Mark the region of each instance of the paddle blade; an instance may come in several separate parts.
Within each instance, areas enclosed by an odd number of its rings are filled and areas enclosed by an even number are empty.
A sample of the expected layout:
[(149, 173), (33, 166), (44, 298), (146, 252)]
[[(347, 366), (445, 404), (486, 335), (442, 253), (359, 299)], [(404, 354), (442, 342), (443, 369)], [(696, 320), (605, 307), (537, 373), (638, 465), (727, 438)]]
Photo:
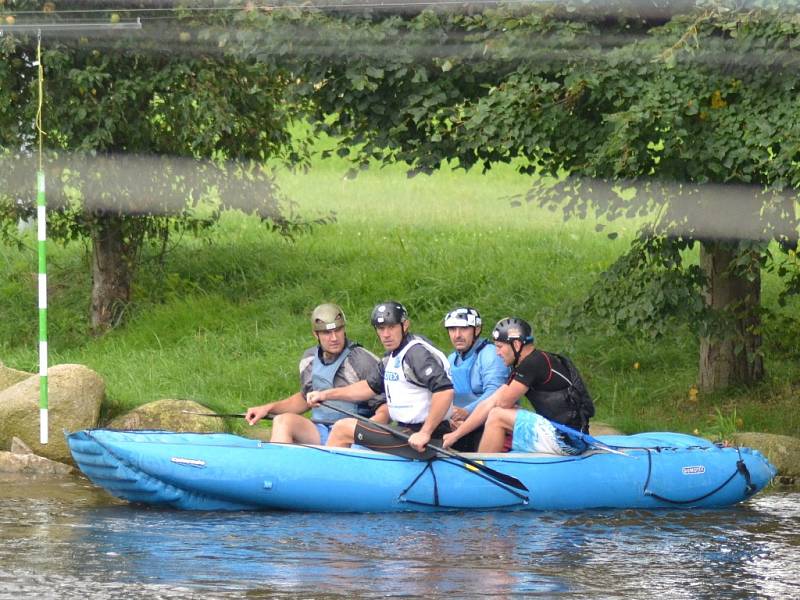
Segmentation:
[(497, 471), (479, 463), (466, 463), (466, 468), (481, 471), (496, 480), (516, 489), (526, 492), (530, 490), (518, 479), (508, 474)]

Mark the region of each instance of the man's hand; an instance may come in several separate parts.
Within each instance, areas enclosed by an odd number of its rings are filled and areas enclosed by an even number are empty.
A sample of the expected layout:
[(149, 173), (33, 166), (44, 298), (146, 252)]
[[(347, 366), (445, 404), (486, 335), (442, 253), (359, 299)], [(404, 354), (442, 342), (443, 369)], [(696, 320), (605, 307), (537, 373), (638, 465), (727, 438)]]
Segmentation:
[(465, 409), (461, 407), (453, 406), (450, 418), (452, 421), (461, 422), (467, 419), (469, 412)]
[(459, 440), (460, 436), (454, 431), (449, 433), (444, 434), (443, 438), (442, 447), (445, 448), (449, 448)]
[(431, 439), (431, 435), (421, 431), (419, 431), (414, 433), (409, 437), (408, 442), (409, 446), (421, 453), (424, 452), (425, 448), (427, 444)]
[(252, 407), (248, 408), (246, 412), (245, 419), (251, 426), (255, 424), (263, 418), (267, 416), (272, 408), (274, 403), (269, 403), (260, 406)]
[(321, 402), (325, 402), (327, 395), (326, 393), (327, 389), (322, 391), (313, 391), (309, 392), (306, 396), (306, 401), (309, 406), (313, 408), (319, 406)]

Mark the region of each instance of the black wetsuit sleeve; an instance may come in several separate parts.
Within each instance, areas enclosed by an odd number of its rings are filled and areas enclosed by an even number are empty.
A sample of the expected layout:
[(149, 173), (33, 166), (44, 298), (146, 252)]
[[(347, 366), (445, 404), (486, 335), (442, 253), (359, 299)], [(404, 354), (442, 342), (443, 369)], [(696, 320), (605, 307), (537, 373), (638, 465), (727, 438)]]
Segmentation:
[(312, 367), (314, 358), (316, 354), (316, 348), (310, 348), (303, 355), (299, 364), (300, 378), (300, 390), (304, 398), (313, 390), (312, 378)]
[(522, 360), (512, 374), (512, 380), (518, 381), (529, 389), (541, 389), (544, 384), (550, 382), (547, 380), (551, 379), (550, 368), (542, 352), (535, 350)]
[(377, 394), (382, 394), (385, 392), (384, 383), (385, 362), (387, 359), (385, 358), (381, 361), (380, 361), (376, 368), (370, 370), (365, 380), (366, 380), (370, 388)]
[(453, 388), (452, 381), (439, 358), (422, 345), (417, 343), (406, 352), (404, 362), (404, 371), (408, 380), (429, 390), (433, 393)]
[(375, 409), (386, 401), (384, 394), (380, 391), (376, 390), (370, 382), (371, 380), (376, 386), (379, 381), (382, 388), (383, 376), (381, 369), (383, 365), (380, 359), (373, 354), (362, 347), (358, 346), (353, 348), (348, 358), (350, 361), (356, 376), (356, 381), (362, 380), (366, 380), (371, 389), (376, 393), (375, 397), (368, 401), (369, 406)]
[(557, 359), (551, 355), (546, 356), (543, 351), (536, 350), (523, 359), (512, 374), (511, 379), (518, 381), (530, 389), (534, 390), (553, 391), (564, 389), (568, 384), (560, 377), (551, 372), (551, 363), (554, 368), (559, 368), (561, 365)]

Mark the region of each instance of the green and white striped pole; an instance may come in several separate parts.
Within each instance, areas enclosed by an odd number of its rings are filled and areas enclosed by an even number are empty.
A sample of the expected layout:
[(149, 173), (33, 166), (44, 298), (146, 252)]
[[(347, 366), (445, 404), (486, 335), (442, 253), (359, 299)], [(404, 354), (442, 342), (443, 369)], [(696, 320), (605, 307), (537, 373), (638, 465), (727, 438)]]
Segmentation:
[(47, 309), (46, 242), (46, 218), (45, 179), (43, 167), (43, 140), (42, 115), (44, 99), (43, 87), (44, 73), (41, 52), (42, 29), (65, 30), (116, 29), (141, 29), (141, 23), (138, 18), (136, 22), (104, 24), (92, 23), (51, 23), (18, 25), (12, 24), (0, 25), (0, 36), (7, 30), (37, 31), (37, 60), (35, 64), (38, 68), (38, 108), (36, 118), (36, 126), (38, 133), (39, 168), (37, 172), (37, 218), (38, 240), (38, 263), (39, 351), (40, 397), (40, 444), (48, 444), (48, 373)]
[(43, 83), (44, 75), (41, 52), (41, 29), (37, 33), (38, 100), (38, 106), (36, 118), (36, 125), (38, 132), (39, 167), (37, 173), (37, 215), (38, 247), (38, 297), (39, 319), (39, 363), (40, 385), (40, 444), (48, 444), (48, 355), (47, 332), (47, 287), (46, 264), (46, 218), (45, 177), (43, 167), (43, 130), (42, 126), (43, 96)]
[(38, 286), (39, 328), (39, 363), (40, 385), (40, 444), (48, 444), (48, 374), (47, 313), (47, 286), (46, 263), (46, 217), (45, 184), (44, 172), (40, 170), (37, 174), (37, 214), (38, 236), (38, 255), (39, 263)]

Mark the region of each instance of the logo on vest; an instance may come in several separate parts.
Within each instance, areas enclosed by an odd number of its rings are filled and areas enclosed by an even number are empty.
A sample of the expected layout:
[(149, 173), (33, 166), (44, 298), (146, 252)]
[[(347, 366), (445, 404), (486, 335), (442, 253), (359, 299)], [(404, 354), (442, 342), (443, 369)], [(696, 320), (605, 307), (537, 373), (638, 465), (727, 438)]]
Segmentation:
[(399, 374), (397, 373), (386, 371), (384, 374), (384, 380), (387, 381), (399, 381)]

